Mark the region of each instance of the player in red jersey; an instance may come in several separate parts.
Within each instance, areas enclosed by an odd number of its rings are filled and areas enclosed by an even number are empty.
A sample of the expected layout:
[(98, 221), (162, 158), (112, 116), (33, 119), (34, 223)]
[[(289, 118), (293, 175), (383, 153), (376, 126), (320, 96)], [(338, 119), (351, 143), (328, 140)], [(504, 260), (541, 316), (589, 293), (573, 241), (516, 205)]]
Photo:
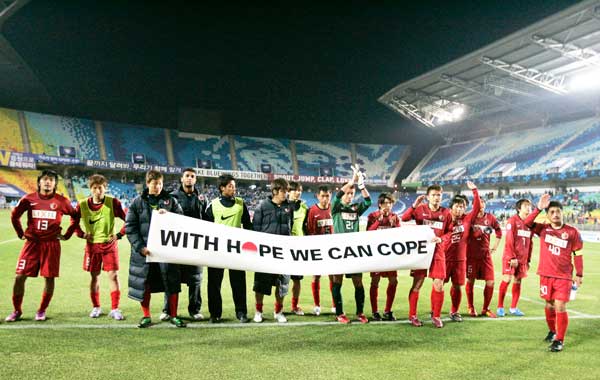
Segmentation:
[[(450, 211), (441, 206), (443, 191), (442, 187), (434, 184), (428, 187), (425, 195), (420, 195), (411, 207), (405, 211), (401, 218), (404, 223), (414, 219), (417, 225), (427, 225), (431, 227), (438, 238), (443, 235), (447, 224), (451, 219)], [(416, 327), (424, 325), (417, 317), (417, 308), (420, 289), (427, 275), (427, 270), (412, 270), (411, 274), (413, 281), (408, 297), (409, 303), (409, 320), (412, 325)], [(432, 299), (435, 298), (438, 303), (440, 294), (432, 292)], [(445, 268), (442, 268), (444, 273), (440, 273), (442, 280), (445, 276)], [(441, 295), (443, 303), (443, 290)], [(423, 203), (426, 198), (428, 203)]]
[[(483, 309), (480, 314), (493, 318), (497, 317), (489, 308), (490, 303), (493, 295), (494, 285), (494, 269), (491, 255), (495, 253), (502, 237), (502, 231), (496, 218), (493, 214), (485, 212), (486, 202), (481, 198), (481, 209), (474, 221), (472, 225), (467, 247), (467, 275), (466, 292), (468, 304), (468, 312), (473, 317), (477, 316), (473, 303), (473, 287), (476, 279), (485, 281)], [(494, 245), (490, 250), (490, 235), (495, 232), (496, 239)]]
[[(331, 214), (330, 205), (331, 193), (328, 187), (324, 185), (318, 187), (316, 195), (318, 202), (309, 208), (306, 220), (307, 235), (318, 235), (333, 234), (333, 220)], [(320, 315), (321, 311), (320, 300), (320, 280), (321, 276), (315, 275), (311, 284), (313, 299), (314, 303), (313, 312), (316, 315)], [(329, 275), (330, 294), (333, 285), (332, 278), (334, 276)], [(335, 305), (332, 299), (332, 308)]]
[[(13, 210), (11, 214), (11, 221), (18, 237), (26, 241), (18, 259), (12, 297), (14, 310), (5, 320), (10, 323), (19, 320), (22, 315), (22, 304), (26, 279), (30, 277), (37, 277), (38, 273), (45, 278), (45, 284), (40, 305), (35, 316), (35, 321), (45, 321), (47, 308), (53, 295), (55, 286), (55, 278), (59, 276), (61, 247), (59, 240), (68, 240), (74, 231), (75, 226), (70, 226), (64, 235), (61, 234), (61, 224), (62, 216), (66, 214), (75, 217), (76, 213), (68, 199), (56, 193), (58, 174), (52, 170), (43, 170), (37, 179), (38, 191), (24, 196)], [(23, 231), (20, 217), (27, 211), (27, 229)]]
[[(89, 272), (91, 277), (90, 286), (90, 296), (93, 308), (89, 315), (92, 318), (98, 318), (102, 313), (100, 303), (100, 293), (99, 276), (102, 269), (108, 274), (111, 301), (111, 310), (108, 317), (118, 320), (125, 319), (119, 307), (120, 299), (120, 285), (118, 277), (119, 263), (118, 247), (117, 240), (122, 238), (125, 234), (125, 225), (115, 235), (114, 230), (115, 218), (119, 218), (125, 221), (126, 215), (118, 199), (105, 194), (108, 184), (107, 178), (99, 174), (94, 174), (88, 178), (88, 186), (91, 193), (90, 197), (79, 202), (76, 209), (77, 217), (72, 219), (72, 223), (77, 225), (76, 234), (87, 241), (84, 255), (83, 270)], [(79, 227), (83, 221), (85, 232)]]
[[(546, 302), (545, 311), (547, 324), (550, 330), (545, 340), (551, 342), (549, 349), (553, 352), (563, 351), (563, 344), (568, 325), (568, 315), (566, 306), (569, 301), (572, 286), (581, 286), (583, 275), (583, 256), (577, 252), (583, 248), (583, 242), (577, 229), (563, 223), (562, 204), (557, 201), (550, 201), (550, 194), (544, 194), (540, 199), (535, 210), (526, 218), (525, 223), (534, 233), (540, 237), (540, 255), (537, 273), (540, 277), (540, 295)], [(546, 212), (550, 223), (538, 224), (533, 223), (543, 208)], [(575, 276), (572, 275), (575, 268)]]
[[(397, 277), (397, 271), (390, 271), (386, 272), (371, 272), (370, 299), (373, 316), (373, 320), (378, 321), (384, 320), (387, 321), (394, 321), (396, 320), (391, 309), (395, 296), (398, 282)], [(379, 210), (368, 214), (367, 230), (375, 230), (400, 227), (400, 221), (397, 215), (391, 211), (395, 201), (394, 197), (390, 193), (382, 192), (378, 198), (378, 202)], [(386, 292), (386, 302), (383, 317), (379, 312), (377, 299), (378, 297), (378, 287), (381, 277), (388, 277), (388, 286)]]
[[(455, 195), (451, 201), (451, 211), (452, 221), (447, 226), (446, 234), (442, 238), (442, 243), (435, 247), (444, 251), (446, 267), (446, 273), (444, 279), (444, 283), (451, 281), (450, 293), (452, 304), (450, 315), (451, 320), (458, 322), (462, 322), (462, 317), (459, 312), (459, 309), (462, 297), (462, 287), (465, 283), (466, 271), (467, 245), (473, 223), (480, 211), (480, 199), (475, 185), (471, 182), (467, 182), (467, 186), (472, 190), (474, 197), (472, 211), (468, 214), (464, 215), (469, 200), (463, 195)], [(434, 315), (437, 311), (439, 316), (439, 310), (433, 309)], [(438, 321), (434, 320), (434, 324)], [(436, 317), (435, 314), (432, 319)]]
[(505, 317), (504, 300), (510, 282), (514, 279), (512, 290), (512, 297), (511, 306), (509, 310), (512, 315), (517, 316), (523, 316), (524, 314), (518, 307), (518, 301), (520, 297), (522, 279), (526, 277), (528, 272), (532, 249), (531, 232), (530, 228), (526, 226), (524, 221), (531, 212), (531, 202), (526, 199), (520, 199), (516, 204), (517, 213), (507, 220), (505, 245), (502, 260), (503, 279), (499, 287), (497, 317)]

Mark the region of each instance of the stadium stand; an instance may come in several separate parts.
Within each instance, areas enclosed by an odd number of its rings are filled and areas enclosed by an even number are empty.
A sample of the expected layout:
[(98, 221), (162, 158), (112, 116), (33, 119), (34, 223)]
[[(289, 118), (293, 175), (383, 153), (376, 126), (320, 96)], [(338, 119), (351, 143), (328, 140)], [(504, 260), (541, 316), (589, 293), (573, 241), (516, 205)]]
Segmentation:
[(24, 112), (25, 116), (31, 149), (32, 153), (53, 155), (58, 156), (58, 152), (59, 146), (74, 147), (77, 151), (77, 157), (91, 159), (100, 159), (100, 155), (97, 136), (95, 128), (94, 122), (89, 120), (28, 112)]
[(238, 170), (245, 171), (260, 171), (261, 163), (270, 164), (273, 173), (289, 174), (293, 174), (291, 154), (289, 147), (290, 141), (287, 139), (275, 139), (239, 136), (235, 136), (234, 139), (237, 157)]
[(421, 169), (420, 178), (425, 179), (431, 179), (435, 178), (441, 174), (458, 165), (458, 160), (478, 143), (482, 141), (477, 141), (475, 142), (465, 142), (449, 145), (441, 146), (429, 160), (425, 166)]
[(221, 169), (228, 170), (232, 169), (232, 164), (230, 156), (230, 145), (227, 136), (195, 135), (189, 138), (177, 136), (173, 132), (172, 136), (173, 148), (176, 164), (185, 167), (196, 167), (196, 159), (206, 160), (210, 160), (214, 169)]
[(22, 136), (20, 130), (18, 119), (17, 111), (8, 109), (0, 108), (0, 149), (12, 151), (23, 152), (24, 150)]
[(366, 174), (368, 178), (384, 180), (388, 178), (393, 171), (404, 150), (408, 148), (407, 146), (384, 145), (368, 144), (356, 144), (356, 161), (360, 166), (366, 170)]
[(113, 161), (122, 161), (131, 162), (131, 157), (132, 153), (140, 153), (145, 155), (147, 164), (167, 164), (165, 137), (163, 129), (143, 127), (109, 122), (103, 122), (103, 129), (105, 140), (107, 159)]
[[(37, 177), (41, 171), (31, 170), (20, 170), (4, 168), (0, 168), (0, 184), (8, 184), (16, 187), (25, 193), (29, 193), (37, 191)], [(68, 191), (65, 185), (64, 181), (60, 180), (57, 187), (57, 192), (67, 197), (70, 197)]]
[(352, 172), (350, 167), (352, 163), (350, 145), (346, 143), (326, 143), (313, 141), (295, 140), (296, 150), (296, 154), (298, 165), (299, 175), (303, 175), (318, 176), (320, 167), (331, 168), (335, 169), (333, 175), (343, 177), (350, 176)]

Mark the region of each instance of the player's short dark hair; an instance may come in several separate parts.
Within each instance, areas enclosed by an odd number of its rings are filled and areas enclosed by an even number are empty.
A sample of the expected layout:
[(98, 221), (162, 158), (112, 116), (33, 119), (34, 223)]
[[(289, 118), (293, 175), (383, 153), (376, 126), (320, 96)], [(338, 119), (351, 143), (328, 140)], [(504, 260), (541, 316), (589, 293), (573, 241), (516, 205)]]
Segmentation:
[(235, 178), (230, 174), (222, 174), (218, 177), (217, 181), (219, 192), (222, 193), (222, 188), (226, 187), (231, 181), (235, 181)]
[(108, 180), (103, 175), (99, 174), (92, 174), (88, 179), (88, 187), (90, 188), (94, 185), (102, 185), (107, 186), (108, 184)]
[(394, 204), (396, 200), (395, 199), (391, 193), (386, 192), (382, 192), (378, 197), (378, 205), (380, 205), (386, 200), (392, 201), (390, 202), (393, 204)]
[(299, 182), (295, 181), (289, 181), (289, 189), (292, 190), (296, 190), (300, 188), (302, 188), (302, 186)]
[(44, 176), (54, 178), (55, 182), (55, 186), (54, 190), (55, 192), (58, 184), (58, 173), (55, 171), (51, 169), (46, 169), (41, 172), (37, 178), (37, 183), (38, 193), (40, 190), (40, 181)]
[(281, 190), (288, 191), (288, 190), (290, 186), (288, 182), (288, 181), (283, 178), (275, 178), (271, 183), (271, 192), (274, 194), (280, 191)]
[(554, 207), (558, 207), (561, 210), (563, 210), (563, 206), (561, 202), (559, 201), (551, 201), (546, 209), (546, 211), (547, 213), (549, 209)]
[(330, 191), (328, 186), (326, 185), (323, 185), (319, 186), (316, 194), (317, 194), (321, 192), (329, 193), (328, 192)]
[(188, 167), (184, 169), (183, 169), (182, 173), (182, 177), (185, 172), (194, 172), (192, 173), (196, 174), (196, 170), (194, 168)]
[(531, 204), (531, 202), (530, 200), (525, 198), (521, 198), (516, 202), (515, 207), (517, 211), (520, 211), (520, 209), (524, 203), (528, 203)]
[(443, 189), (440, 185), (436, 184), (432, 184), (434, 185), (430, 185), (427, 189), (426, 194), (429, 195), (430, 191), (438, 191), (442, 192), (443, 190)]
[(469, 203), (467, 197), (463, 195), (459, 194), (453, 197), (450, 202), (450, 207), (451, 207), (456, 204), (464, 204), (465, 206), (465, 208), (468, 204)]
[(150, 170), (146, 173), (145, 182), (146, 180), (146, 184), (150, 183), (153, 180), (162, 180), (163, 178), (163, 174), (160, 172), (156, 170)]

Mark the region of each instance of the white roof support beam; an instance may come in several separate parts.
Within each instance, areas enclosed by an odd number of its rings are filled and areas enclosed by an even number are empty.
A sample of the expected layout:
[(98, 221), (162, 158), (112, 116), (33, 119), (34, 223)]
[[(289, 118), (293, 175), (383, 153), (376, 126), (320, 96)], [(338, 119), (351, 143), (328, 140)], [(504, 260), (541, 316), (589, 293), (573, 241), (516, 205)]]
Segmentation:
[(600, 54), (592, 49), (586, 48), (582, 48), (571, 43), (562, 43), (556, 40), (538, 35), (533, 35), (531, 38), (533, 42), (547, 49), (555, 51), (565, 57), (581, 62), (587, 66), (600, 66)]
[(417, 121), (428, 127), (435, 127), (432, 116), (428, 117), (422, 113), (420, 109), (414, 105), (402, 100), (397, 97), (393, 97), (393, 99), (388, 102), (389, 106), (399, 112), (406, 117)]

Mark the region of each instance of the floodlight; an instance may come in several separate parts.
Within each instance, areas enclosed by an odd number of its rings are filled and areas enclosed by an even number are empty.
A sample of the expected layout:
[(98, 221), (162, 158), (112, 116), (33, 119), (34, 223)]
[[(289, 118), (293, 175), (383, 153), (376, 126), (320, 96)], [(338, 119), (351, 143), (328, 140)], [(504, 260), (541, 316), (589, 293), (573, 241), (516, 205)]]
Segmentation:
[(596, 69), (589, 71), (582, 72), (577, 74), (572, 77), (569, 83), (569, 89), (572, 91), (584, 91), (589, 90), (596, 89), (600, 88), (600, 69)]

